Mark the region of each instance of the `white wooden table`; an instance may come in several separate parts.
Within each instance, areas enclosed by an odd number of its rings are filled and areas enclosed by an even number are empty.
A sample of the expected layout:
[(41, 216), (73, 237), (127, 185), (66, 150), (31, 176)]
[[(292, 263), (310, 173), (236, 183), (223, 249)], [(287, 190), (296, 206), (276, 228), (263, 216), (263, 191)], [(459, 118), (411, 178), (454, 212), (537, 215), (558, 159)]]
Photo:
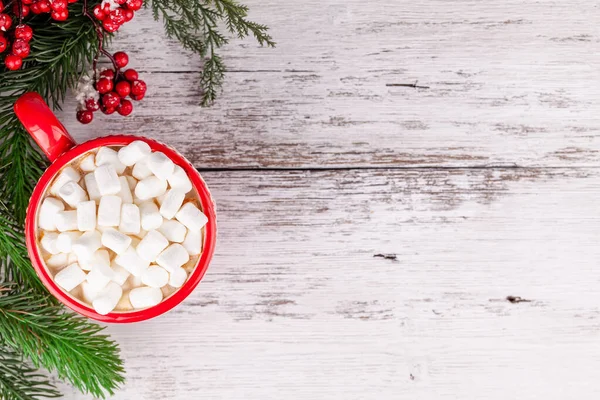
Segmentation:
[[(128, 381), (115, 400), (209, 399), (283, 399), (532, 400), (597, 399), (600, 394), (600, 186), (600, 7), (594, 1), (388, 0), (246, 0), (253, 18), (271, 26), (277, 49), (258, 48), (253, 41), (234, 41), (222, 52), (230, 69), (222, 97), (210, 110), (197, 107), (199, 60), (163, 38), (162, 27), (143, 12), (120, 35), (112, 49), (127, 51), (149, 86), (148, 95), (130, 118), (105, 117), (89, 127), (74, 121), (74, 102), (67, 103), (62, 118), (78, 140), (109, 133), (123, 132), (151, 136), (177, 147), (200, 169), (218, 204), (220, 236), (214, 260), (203, 282), (182, 305), (162, 317), (144, 323), (107, 328), (122, 347)], [(68, 400), (83, 398), (65, 385)], [(395, 85), (417, 83), (425, 89)]]

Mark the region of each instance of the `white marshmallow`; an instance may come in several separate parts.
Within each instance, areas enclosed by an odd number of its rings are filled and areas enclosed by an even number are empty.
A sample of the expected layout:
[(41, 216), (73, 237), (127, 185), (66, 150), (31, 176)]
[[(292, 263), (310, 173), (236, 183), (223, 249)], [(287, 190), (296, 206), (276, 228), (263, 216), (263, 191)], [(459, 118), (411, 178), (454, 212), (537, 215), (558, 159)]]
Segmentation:
[(165, 236), (169, 241), (179, 243), (183, 242), (185, 238), (186, 234), (186, 230), (185, 226), (178, 222), (174, 220), (165, 220), (161, 226), (157, 230)]
[(50, 194), (57, 195), (59, 190), (62, 186), (68, 182), (72, 181), (77, 182), (80, 178), (80, 174), (73, 168), (69, 166), (63, 169), (60, 174), (56, 177), (50, 189)]
[(134, 190), (136, 185), (137, 185), (138, 180), (133, 177), (134, 176), (128, 175), (126, 177), (130, 190)]
[(101, 236), (99, 232), (95, 231), (89, 231), (84, 233), (76, 240), (72, 244), (72, 251), (76, 254), (79, 261), (91, 259), (96, 251), (101, 247)]
[(97, 224), (101, 226), (118, 226), (120, 222), (120, 218), (122, 199), (118, 196), (112, 195), (103, 196), (101, 197), (98, 209)]
[(189, 255), (183, 246), (179, 244), (175, 243), (166, 248), (156, 259), (156, 263), (164, 268), (170, 272), (174, 271), (176, 268), (180, 267), (189, 261)]
[(93, 200), (89, 200), (91, 201), (81, 202), (77, 207), (77, 229), (81, 231), (91, 231), (95, 229), (97, 224), (96, 206), (96, 202)]
[(158, 151), (149, 154), (147, 163), (149, 168), (155, 176), (162, 180), (166, 180), (173, 174), (174, 170), (174, 162), (163, 153)]
[(127, 166), (131, 166), (135, 164), (139, 161), (147, 156), (151, 154), (151, 148), (145, 141), (137, 140), (122, 148), (118, 152), (118, 157), (121, 163)]
[(136, 247), (136, 251), (139, 257), (144, 260), (149, 262), (153, 262), (164, 249), (166, 249), (169, 244), (169, 241), (162, 234), (155, 230), (150, 230), (145, 236)]
[(109, 277), (106, 276), (106, 274), (102, 273), (99, 268), (94, 268), (86, 275), (86, 280), (92, 290), (97, 291), (101, 290), (111, 281)]
[(124, 176), (120, 176), (122, 177), (119, 177), (121, 188), (120, 192), (118, 194), (119, 197), (121, 197), (123, 203), (132, 203), (133, 201), (133, 196), (126, 177)]
[(188, 230), (184, 240), (182, 244), (188, 253), (192, 256), (200, 254), (202, 250), (202, 235), (201, 231), (194, 231)]
[(134, 247), (130, 246), (125, 252), (117, 256), (114, 261), (116, 264), (124, 268), (128, 271), (135, 276), (141, 276), (151, 263), (146, 261), (139, 257)]
[(131, 303), (134, 308), (139, 309), (146, 308), (154, 306), (158, 304), (162, 301), (163, 296), (162, 292), (160, 288), (144, 287), (139, 287), (131, 290), (129, 294), (129, 299)]
[(135, 196), (142, 200), (147, 200), (153, 197), (159, 196), (165, 193), (167, 188), (167, 184), (166, 180), (162, 180), (154, 176), (150, 176), (138, 182), (135, 189)]
[(116, 151), (108, 147), (101, 147), (96, 154), (95, 159), (95, 163), (97, 167), (103, 165), (112, 165), (115, 170), (117, 174), (122, 174), (126, 167), (119, 159), (118, 154)]
[(186, 173), (182, 167), (175, 165), (173, 174), (168, 178), (168, 182), (171, 188), (180, 190), (185, 193), (187, 193), (192, 189), (192, 185), (191, 181)]
[(84, 281), (80, 284), (82, 296), (85, 302), (92, 303), (93, 301), (97, 296), (102, 288), (98, 289), (96, 288), (88, 282)]
[(128, 280), (127, 285), (133, 288), (139, 287), (142, 286), (141, 277), (141, 275), (139, 276), (130, 275), (129, 279)]
[(82, 259), (78, 261), (80, 267), (84, 270), (90, 271), (97, 267), (100, 268), (104, 275), (110, 275), (108, 269), (110, 266), (110, 255), (106, 249), (100, 249), (93, 253), (90, 257)]
[(71, 181), (64, 184), (59, 190), (58, 194), (68, 205), (72, 207), (76, 207), (80, 203), (89, 200), (86, 191), (76, 182)]
[(146, 157), (136, 162), (132, 170), (132, 175), (138, 180), (142, 180), (152, 175), (152, 171), (149, 168), (147, 163), (148, 159), (148, 157)]
[(89, 196), (90, 200), (96, 200), (96, 201), (100, 199), (102, 195), (101, 194), (94, 174), (92, 173), (87, 173), (89, 174), (85, 175), (84, 180), (86, 187), (87, 192)]
[(81, 236), (81, 232), (63, 232), (58, 235), (56, 245), (57, 249), (64, 253), (70, 253), (72, 249), (72, 243), (76, 240)]
[(110, 164), (104, 164), (97, 167), (94, 173), (95, 179), (97, 183), (98, 188), (102, 196), (111, 195), (115, 195), (119, 193), (121, 189), (120, 181), (114, 167)]
[(57, 247), (57, 243), (58, 233), (52, 232), (44, 232), (42, 237), (40, 241), (40, 243), (43, 249), (44, 249), (51, 254), (56, 254), (60, 253), (60, 252)]
[(79, 165), (79, 167), (82, 171), (86, 172), (90, 172), (94, 171), (96, 167), (95, 162), (95, 156), (93, 153), (84, 157), (81, 161)]
[(175, 288), (180, 288), (178, 287), (184, 286), (183, 285), (187, 279), (187, 273), (185, 269), (181, 268), (177, 268), (170, 272), (169, 277), (169, 285)]
[(55, 221), (57, 229), (61, 232), (77, 230), (78, 226), (77, 221), (77, 210), (72, 210), (70, 211), (60, 211), (56, 213)]
[(60, 253), (53, 255), (46, 261), (46, 265), (49, 267), (54, 268), (61, 268), (69, 264), (68, 255), (67, 253)]
[(162, 206), (163, 202), (166, 197), (167, 193), (165, 191), (165, 193), (159, 196), (157, 196), (154, 200), (159, 204), (157, 205)]
[(124, 268), (120, 266), (113, 262), (112, 266), (111, 267), (113, 271), (113, 275), (111, 279), (114, 282), (122, 286), (123, 286), (131, 274)]
[(164, 199), (161, 203), (160, 212), (163, 217), (167, 219), (172, 219), (182, 206), (185, 196), (184, 192), (176, 189), (172, 189), (167, 191)]
[(151, 266), (141, 275), (142, 283), (147, 286), (156, 288), (160, 288), (164, 286), (168, 283), (169, 279), (169, 273), (164, 269), (158, 266)]
[(185, 225), (188, 229), (196, 231), (200, 231), (204, 225), (208, 222), (208, 218), (192, 203), (188, 202), (182, 206), (175, 216), (178, 221)]
[(93, 301), (92, 304), (96, 312), (101, 315), (105, 315), (111, 312), (116, 306), (121, 298), (122, 294), (122, 289), (119, 285), (114, 282), (110, 282), (105, 288), (101, 290)]
[(84, 271), (76, 263), (68, 266), (63, 269), (57, 273), (54, 277), (54, 281), (61, 287), (66, 291), (70, 291), (76, 287), (86, 279), (86, 275)]
[(140, 210), (137, 205), (133, 204), (123, 204), (121, 211), (121, 218), (119, 226), (119, 230), (124, 233), (131, 234), (139, 234), (141, 227), (141, 221)]
[(130, 237), (116, 230), (111, 228), (106, 230), (102, 233), (101, 239), (102, 245), (113, 251), (117, 254), (121, 254), (125, 252), (130, 245), (132, 240)]
[[(38, 217), (38, 226), (42, 229), (48, 231), (56, 231), (56, 226), (55, 221), (56, 213), (64, 210), (64, 204), (61, 200), (51, 197), (47, 197), (42, 203), (39, 210)], [(161, 221), (162, 223), (162, 216)]]
[(77, 255), (74, 253), (72, 252), (68, 254), (67, 263), (67, 265), (74, 263), (76, 263), (78, 260)]
[(141, 227), (147, 231), (156, 229), (162, 225), (163, 219), (156, 204), (151, 201), (147, 201), (140, 204), (139, 206), (141, 217)]

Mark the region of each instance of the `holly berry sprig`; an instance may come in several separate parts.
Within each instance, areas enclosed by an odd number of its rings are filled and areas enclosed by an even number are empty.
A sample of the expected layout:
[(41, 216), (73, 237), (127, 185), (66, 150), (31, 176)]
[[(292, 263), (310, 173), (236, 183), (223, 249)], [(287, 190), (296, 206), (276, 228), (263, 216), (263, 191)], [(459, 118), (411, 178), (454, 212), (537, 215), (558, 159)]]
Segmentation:
[[(142, 100), (145, 95), (147, 87), (145, 82), (138, 77), (138, 72), (134, 69), (120, 70), (126, 67), (129, 62), (129, 56), (122, 50), (111, 55), (103, 47), (105, 31), (115, 32), (126, 22), (130, 21), (133, 17), (135, 12), (143, 6), (143, 0), (106, 0), (92, 9), (93, 17), (89, 12), (87, 5), (87, 0), (84, 0), (84, 15), (90, 18), (96, 29), (98, 40), (98, 50), (93, 62), (93, 77), (85, 77), (78, 86), (79, 93), (77, 97), (80, 102), (76, 115), (78, 121), (84, 124), (92, 123), (94, 112), (99, 110), (108, 115), (116, 112), (123, 116), (129, 116), (133, 110), (133, 104), (127, 97), (137, 101)], [(97, 74), (97, 64), (100, 54), (106, 55), (112, 63), (113, 68), (104, 70)]]
[(124, 52), (117, 52), (112, 57), (117, 67), (115, 70), (111, 69), (106, 69), (99, 73), (99, 77), (95, 82), (92, 89), (86, 86), (90, 83), (83, 83), (82, 88), (89, 91), (80, 100), (82, 103), (76, 115), (78, 121), (85, 125), (93, 121), (93, 113), (99, 110), (103, 113), (108, 115), (116, 112), (124, 117), (130, 115), (133, 110), (133, 103), (126, 98), (129, 97), (133, 100), (138, 101), (143, 99), (145, 95), (147, 87), (145, 82), (138, 77), (138, 72), (134, 69), (128, 69), (122, 72), (121, 69), (127, 66), (129, 60), (128, 55)]
[[(5, 57), (4, 62), (7, 69), (12, 70), (17, 70), (22, 67), (23, 59), (29, 55), (30, 51), (30, 47), (29, 43), (33, 36), (33, 32), (30, 26), (23, 23), (23, 19), (27, 17), (30, 13), (37, 14), (50, 13), (52, 19), (56, 21), (65, 21), (68, 17), (68, 4), (76, 2), (78, 0), (15, 0), (12, 9), (12, 16), (8, 11), (1, 0), (0, 1), (0, 54), (10, 48), (10, 53)], [(18, 20), (17, 26), (11, 31), (14, 19)]]

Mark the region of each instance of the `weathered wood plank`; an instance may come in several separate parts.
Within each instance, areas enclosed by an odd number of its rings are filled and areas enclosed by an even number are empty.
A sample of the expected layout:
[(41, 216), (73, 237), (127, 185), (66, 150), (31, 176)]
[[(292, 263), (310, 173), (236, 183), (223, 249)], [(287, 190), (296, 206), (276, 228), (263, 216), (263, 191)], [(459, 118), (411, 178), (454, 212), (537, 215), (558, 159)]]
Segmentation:
[[(73, 103), (67, 104), (63, 118), (78, 139), (90, 138), (105, 132), (128, 132), (151, 136), (178, 146), (198, 167), (257, 167), (424, 166), (522, 165), (531, 166), (598, 166), (600, 121), (598, 114), (600, 94), (595, 83), (600, 77), (599, 29), (600, 9), (588, 1), (451, 1), (405, 2), (345, 0), (288, 2), (251, 0), (252, 17), (271, 26), (279, 45), (276, 49), (260, 48), (251, 41), (233, 41), (222, 53), (230, 69), (223, 95), (215, 107), (206, 110), (197, 106), (199, 60), (164, 39), (161, 25), (152, 21), (149, 13), (142, 13), (127, 27), (112, 48), (131, 51), (132, 65), (142, 69), (149, 84), (149, 93), (132, 118), (106, 117), (91, 127), (79, 125), (74, 118)], [(417, 82), (430, 88), (426, 89), (387, 85)]]
[[(193, 398), (214, 399), (484, 399), (488, 400), (594, 398), (600, 393), (596, 372), (600, 367), (600, 349), (597, 344), (600, 327), (599, 217), (600, 173), (598, 169), (489, 169), (477, 170), (208, 172), (203, 174), (218, 204), (220, 236), (213, 264), (197, 290), (179, 308), (156, 320), (125, 326), (110, 326), (108, 330), (122, 345), (129, 381), (115, 400), (152, 400)], [(519, 296), (531, 302), (512, 303), (506, 300), (507, 295)], [(373, 256), (377, 254), (395, 254), (395, 260)], [(67, 399), (81, 399), (73, 391)]]

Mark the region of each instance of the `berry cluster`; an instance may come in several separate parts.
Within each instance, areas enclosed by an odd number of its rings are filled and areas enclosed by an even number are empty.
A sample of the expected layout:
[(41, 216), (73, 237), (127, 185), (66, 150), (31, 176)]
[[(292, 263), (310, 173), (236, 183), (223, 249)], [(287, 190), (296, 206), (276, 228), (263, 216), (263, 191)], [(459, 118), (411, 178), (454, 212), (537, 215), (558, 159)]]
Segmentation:
[(94, 6), (93, 13), (96, 18), (101, 21), (104, 29), (109, 32), (114, 32), (118, 30), (122, 24), (131, 20), (134, 16), (134, 12), (139, 10), (143, 4), (143, 0), (104, 0), (101, 4)]
[(124, 52), (117, 52), (112, 57), (116, 68), (115, 70), (109, 69), (100, 72), (98, 80), (95, 83), (95, 90), (83, 100), (84, 106), (77, 113), (77, 117), (78, 121), (84, 124), (90, 123), (93, 119), (93, 113), (99, 110), (105, 114), (111, 114), (116, 111), (123, 116), (128, 116), (133, 110), (133, 103), (125, 97), (129, 97), (137, 101), (142, 100), (145, 95), (147, 86), (145, 82), (138, 79), (138, 72), (134, 69), (128, 69), (123, 72), (119, 71), (128, 64), (128, 55)]
[[(0, 54), (10, 48), (10, 52), (5, 58), (4, 62), (8, 70), (17, 70), (21, 68), (23, 60), (30, 54), (30, 47), (29, 43), (33, 36), (32, 28), (21, 21), (31, 13), (35, 14), (50, 13), (52, 18), (57, 21), (65, 21), (68, 16), (68, 4), (78, 0), (27, 0), (15, 1), (12, 7), (13, 17), (6, 12), (3, 2), (0, 0)], [(13, 18), (18, 19), (17, 26), (11, 31), (13, 24)]]

